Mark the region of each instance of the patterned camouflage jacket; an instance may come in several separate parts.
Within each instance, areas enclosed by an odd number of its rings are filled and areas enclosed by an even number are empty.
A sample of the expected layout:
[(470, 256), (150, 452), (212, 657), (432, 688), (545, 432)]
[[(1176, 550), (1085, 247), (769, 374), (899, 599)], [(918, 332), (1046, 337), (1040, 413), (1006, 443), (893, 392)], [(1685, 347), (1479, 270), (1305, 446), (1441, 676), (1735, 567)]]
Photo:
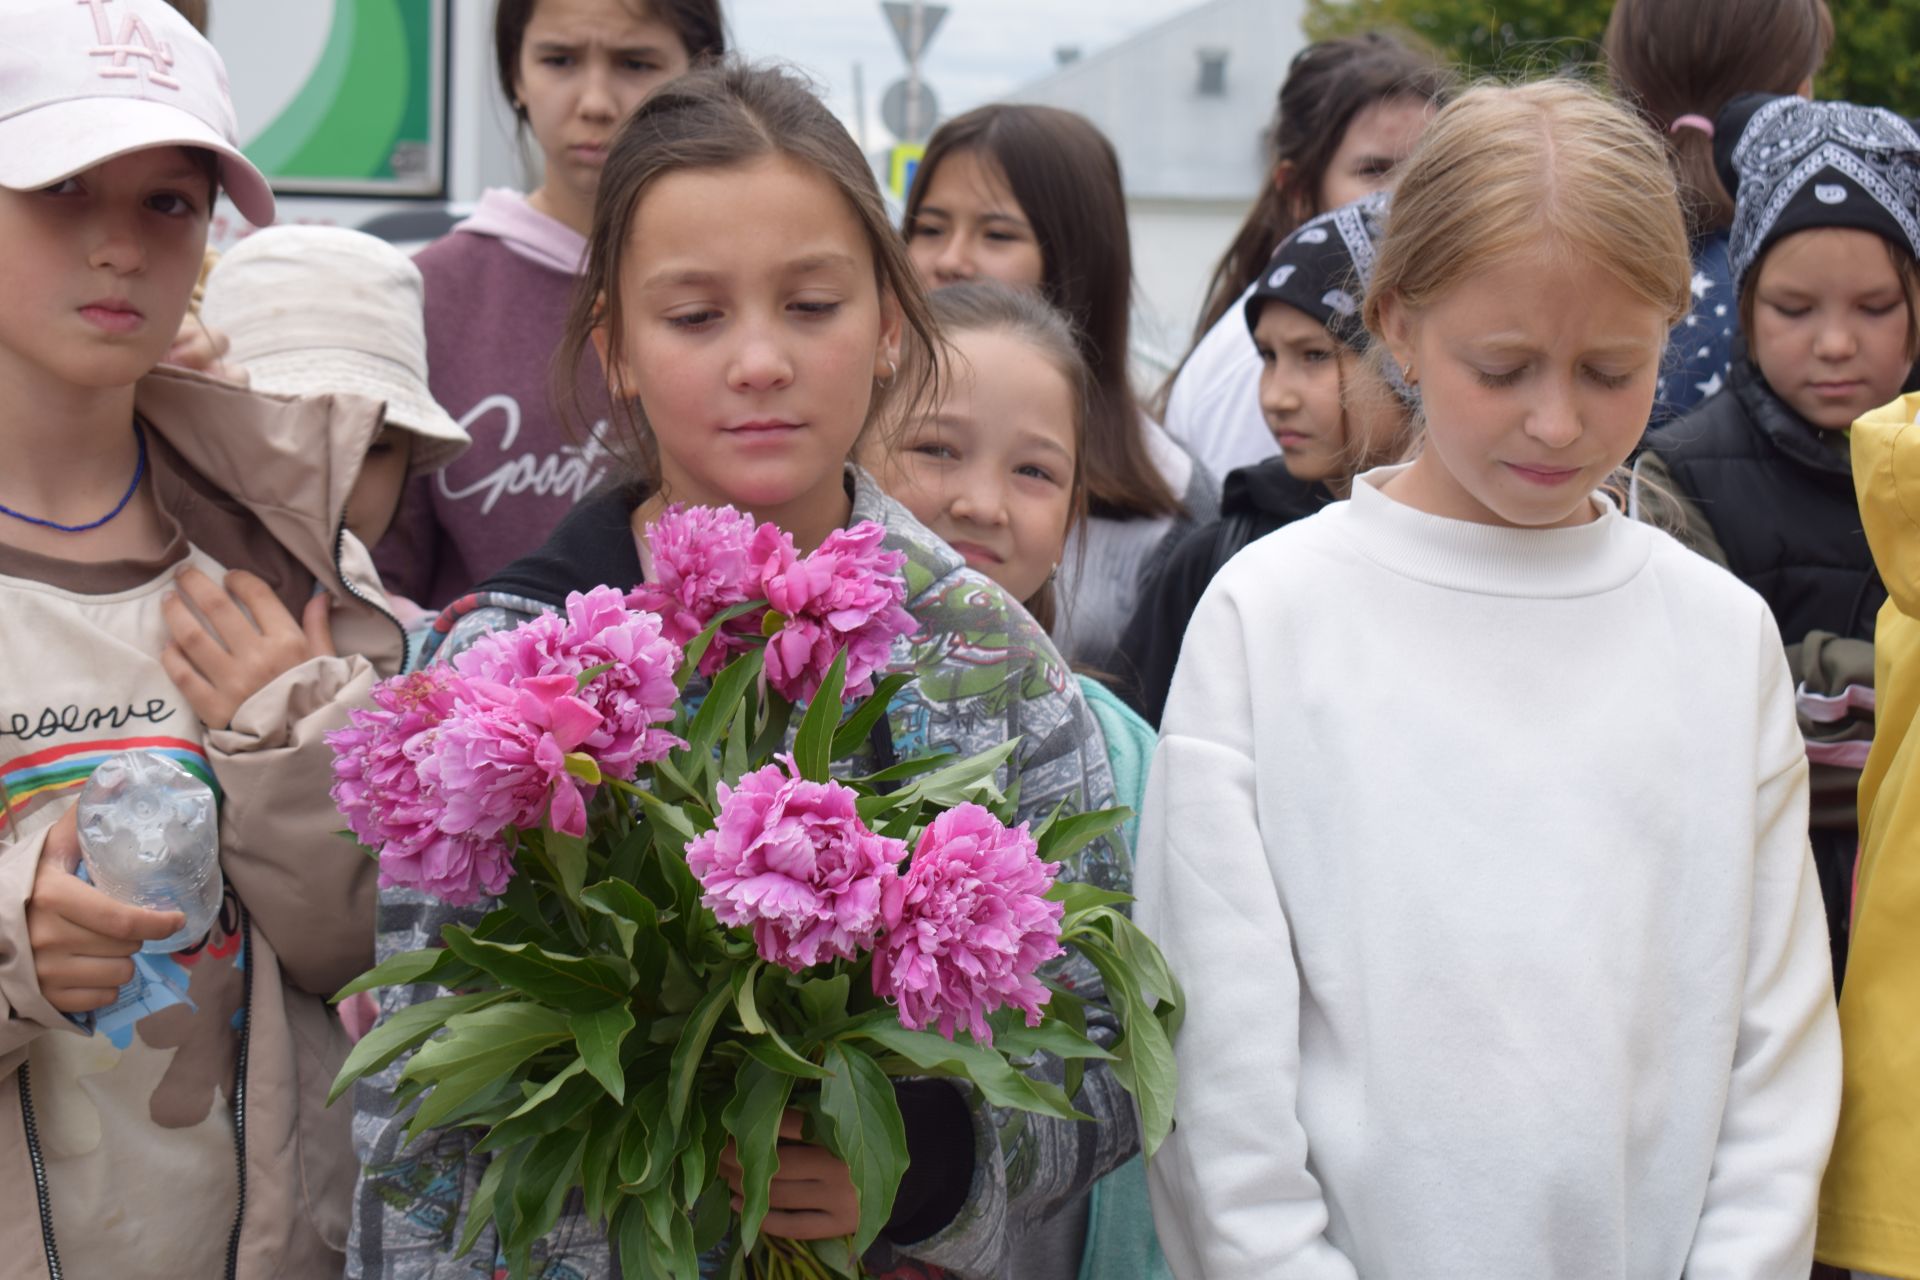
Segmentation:
[[(888, 528), (887, 548), (906, 553), (907, 606), (920, 629), (896, 642), (890, 669), (916, 674), (888, 709), (894, 749), (899, 759), (942, 749), (971, 755), (1018, 736), (1020, 743), (1000, 783), (1019, 786), (1019, 818), (1039, 820), (1064, 800), (1072, 810), (1111, 805), (1113, 786), (1099, 731), (1070, 670), (1030, 615), (852, 467), (853, 520), (873, 519)], [(1062, 1280), (1073, 1280), (1090, 1185), (1137, 1150), (1139, 1137), (1132, 1103), (1107, 1071), (1088, 1070), (1077, 1104), (1095, 1123), (1072, 1123), (1002, 1111), (970, 1097), (975, 1147), (973, 1182), (958, 1217), (932, 1237), (907, 1245), (878, 1244), (867, 1260), (875, 1274), (946, 1275), (974, 1280), (1036, 1280), (1035, 1257), (1058, 1257)], [(385, 1280), (432, 1280), (495, 1275), (498, 1242), (489, 1227), (465, 1258), (450, 1254), (488, 1157), (472, 1152), (475, 1130), (438, 1130), (407, 1146), (402, 1131), (411, 1110), (391, 1106), (398, 1065), (358, 1086), (353, 1132), (363, 1169), (356, 1193), (347, 1275)], [(444, 660), (486, 632), (512, 626), (615, 574), (639, 578), (628, 520), (635, 498), (629, 490), (578, 507), (549, 544), (481, 591), (450, 606), (426, 644), (427, 660)], [(476, 921), (488, 905), (455, 909), (410, 891), (384, 890), (379, 908), (379, 958), (436, 942), (443, 924)], [(542, 1280), (610, 1280), (619, 1274), (605, 1238), (578, 1210), (576, 1206), (535, 1252)], [(1089, 1031), (1109, 1043), (1116, 1032), (1096, 971), (1073, 956), (1053, 975), (1090, 1000)], [(1093, 845), (1067, 874), (1124, 892), (1130, 885), (1129, 861), (1118, 841)], [(382, 1017), (441, 992), (425, 986), (382, 991)], [(1034, 1068), (1060, 1083), (1058, 1062)]]

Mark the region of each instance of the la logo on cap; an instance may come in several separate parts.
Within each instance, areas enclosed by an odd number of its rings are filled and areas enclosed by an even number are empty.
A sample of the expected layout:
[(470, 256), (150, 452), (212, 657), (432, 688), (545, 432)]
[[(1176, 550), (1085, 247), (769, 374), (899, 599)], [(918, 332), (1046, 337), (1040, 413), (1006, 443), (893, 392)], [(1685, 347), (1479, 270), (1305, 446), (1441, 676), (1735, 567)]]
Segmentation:
[(130, 13), (122, 20), (116, 40), (107, 8), (114, 0), (75, 0), (78, 4), (90, 10), (98, 43), (87, 51), (88, 57), (108, 60), (97, 66), (98, 74), (104, 79), (135, 79), (144, 71), (147, 84), (177, 91), (181, 84), (169, 76), (175, 60), (171, 46), (165, 41), (157, 39), (138, 14)]

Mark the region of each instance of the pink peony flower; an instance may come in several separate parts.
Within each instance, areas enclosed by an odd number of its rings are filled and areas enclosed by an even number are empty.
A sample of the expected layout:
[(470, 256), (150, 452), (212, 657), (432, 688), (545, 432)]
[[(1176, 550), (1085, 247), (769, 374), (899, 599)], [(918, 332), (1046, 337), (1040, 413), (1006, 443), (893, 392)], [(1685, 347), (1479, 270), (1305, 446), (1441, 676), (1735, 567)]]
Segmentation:
[[(652, 556), (654, 581), (634, 587), (627, 604), (660, 616), (663, 633), (684, 649), (724, 610), (761, 597), (761, 574), (752, 550), (759, 533), (774, 526), (755, 526), (753, 519), (729, 506), (720, 508), (673, 506), (646, 527)], [(760, 636), (760, 613), (749, 613), (723, 627), (702, 657), (697, 670), (711, 678), (740, 653), (753, 648)]]
[(886, 889), (882, 907), (883, 936), (875, 949), (872, 977), (874, 993), (896, 1005), (902, 1025), (917, 1031), (934, 1022), (949, 1040), (963, 1023), (978, 1043), (992, 1044), (986, 1014), (1004, 1006), (1022, 1009), (1028, 1026), (1037, 1026), (1051, 993), (1036, 975), (1042, 964), (1064, 952), (1058, 940), (1063, 907), (1044, 898), (1059, 868), (1042, 860), (1025, 824), (1010, 830), (979, 805), (965, 804), (940, 815), (924, 832), (907, 871)]
[(503, 891), (513, 872), (505, 842), (495, 836), (450, 835), (441, 829), (442, 799), (436, 787), (422, 778), (421, 762), (430, 757), (445, 725), (454, 717), (466, 691), (465, 681), (450, 667), (436, 667), (382, 682), (373, 689), (374, 709), (352, 711), (347, 727), (326, 736), (334, 752), (332, 797), (359, 841), (379, 854), (381, 887), (415, 887), (458, 906)]
[(751, 928), (761, 958), (797, 972), (833, 957), (852, 959), (870, 947), (877, 930), (882, 899), (906, 850), (902, 842), (876, 836), (858, 819), (855, 792), (835, 782), (817, 783), (789, 776), (793, 763), (788, 756), (786, 769), (775, 763), (742, 777), (737, 786), (720, 785), (717, 827), (687, 844), (687, 863), (706, 891), (702, 901), (725, 925)]
[(502, 894), (514, 874), (511, 850), (503, 836), (452, 835), (436, 832), (433, 838), (399, 858), (382, 854), (379, 887), (405, 887), (420, 890), (450, 905), (465, 906)]
[(603, 724), (603, 716), (575, 695), (576, 677), (558, 674), (523, 678), (509, 684), (468, 676), (469, 697), (458, 715), (444, 724), (422, 769), (423, 778), (440, 794), (440, 829), (452, 835), (495, 836), (507, 827), (530, 828), (546, 822), (566, 834), (585, 836), (585, 785), (567, 772), (565, 757), (583, 746)]
[(565, 676), (574, 681), (589, 668), (613, 664), (577, 692), (576, 699), (601, 717), (570, 750), (585, 751), (605, 773), (629, 780), (640, 764), (659, 760), (682, 741), (656, 725), (672, 721), (678, 696), (672, 680), (683, 655), (679, 646), (662, 632), (661, 618), (628, 606), (619, 591), (604, 586), (568, 596), (564, 614), (542, 615), (514, 629), (485, 636), (453, 661), (457, 669), (472, 681), (512, 686), (540, 677)]
[(873, 675), (887, 667), (894, 638), (913, 632), (916, 624), (902, 604), (906, 587), (899, 574), (905, 555), (881, 550), (885, 527), (867, 520), (850, 529), (833, 531), (808, 557), (769, 555), (762, 560), (764, 589), (770, 605), (788, 621), (767, 644), (766, 666), (769, 683), (790, 701), (811, 701), (836, 656), (844, 648), (848, 654), (844, 698), (864, 697), (873, 690)]

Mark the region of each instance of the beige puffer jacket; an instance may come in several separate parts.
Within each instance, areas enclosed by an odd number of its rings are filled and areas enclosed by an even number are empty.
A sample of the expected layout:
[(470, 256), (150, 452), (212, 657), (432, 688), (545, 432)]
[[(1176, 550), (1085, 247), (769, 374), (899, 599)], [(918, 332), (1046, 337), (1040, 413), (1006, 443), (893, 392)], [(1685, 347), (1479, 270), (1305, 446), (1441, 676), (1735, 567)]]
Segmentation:
[[(180, 1194), (171, 1209), (204, 1230), (226, 1240), (226, 1275), (244, 1280), (329, 1280), (340, 1275), (354, 1173), (347, 1110), (324, 1107), (329, 1084), (349, 1045), (325, 998), (372, 964), (376, 867), (338, 833), (342, 824), (329, 798), (330, 754), (322, 735), (343, 725), (350, 707), (366, 704), (372, 683), (400, 667), (405, 639), (384, 603), (368, 551), (342, 529), (348, 495), (382, 419), (381, 405), (353, 397), (288, 400), (257, 395), (196, 375), (165, 371), (141, 382), (137, 412), (188, 467), (238, 504), (285, 551), (280, 594), (297, 600), (312, 588), (286, 576), (303, 572), (334, 595), (333, 633), (339, 657), (313, 658), (273, 682), (242, 705), (229, 728), (204, 734), (205, 756), (223, 792), (221, 864), (244, 921), (246, 978), (232, 1091), (234, 1140), (241, 1177), (238, 1218), (231, 1222)], [(34, 1119), (70, 1081), (30, 1079), (22, 1066), (39, 1036), (82, 1034), (41, 996), (24, 914), (47, 829), (71, 797), (29, 816), (0, 848), (0, 1204), (0, 1277), (61, 1275), (48, 1248), (89, 1229), (48, 1202)], [(31, 634), (9, 634), (14, 609), (0, 608), (0, 700), (30, 698), (37, 662), (109, 663), (113, 653), (47, 655)], [(172, 1189), (148, 1183), (139, 1198), (167, 1202)]]

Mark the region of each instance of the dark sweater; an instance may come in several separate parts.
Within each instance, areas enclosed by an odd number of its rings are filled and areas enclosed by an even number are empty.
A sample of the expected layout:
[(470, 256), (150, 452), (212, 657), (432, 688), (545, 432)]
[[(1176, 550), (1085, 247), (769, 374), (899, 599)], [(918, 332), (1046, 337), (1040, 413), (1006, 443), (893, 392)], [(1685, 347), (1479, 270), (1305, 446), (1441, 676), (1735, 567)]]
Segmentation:
[(1278, 457), (1231, 472), (1224, 483), (1220, 519), (1189, 532), (1166, 556), (1145, 589), (1121, 640), (1118, 692), (1148, 721), (1157, 726), (1164, 707), (1187, 627), (1199, 601), (1216, 573), (1235, 553), (1253, 541), (1314, 512), (1335, 499), (1324, 485), (1295, 480)]
[[(606, 449), (570, 424), (574, 406), (555, 400), (552, 367), (577, 278), (517, 253), (497, 236), (458, 229), (415, 256), (425, 284), (430, 389), (435, 399), (472, 434), (473, 447), (439, 474), (410, 480), (392, 529), (376, 551), (377, 566), (388, 589), (435, 610), (537, 547), (580, 498), (605, 480), (611, 468)], [(597, 360), (589, 356), (577, 376), (581, 417), (603, 432), (610, 405)]]

